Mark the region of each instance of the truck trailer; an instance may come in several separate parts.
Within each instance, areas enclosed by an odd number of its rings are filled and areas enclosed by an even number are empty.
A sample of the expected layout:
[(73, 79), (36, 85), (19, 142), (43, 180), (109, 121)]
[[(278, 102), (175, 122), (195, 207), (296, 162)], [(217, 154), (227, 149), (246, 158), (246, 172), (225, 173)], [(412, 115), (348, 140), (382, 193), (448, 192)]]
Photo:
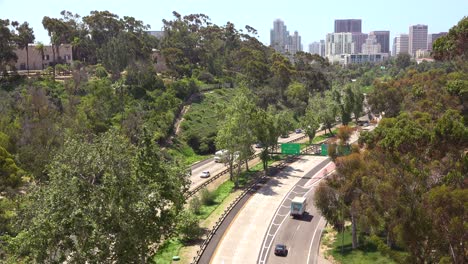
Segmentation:
[(292, 200), (290, 210), (290, 216), (292, 216), (294, 218), (298, 217), (302, 217), (304, 215), (307, 203), (306, 198), (307, 197), (296, 197)]

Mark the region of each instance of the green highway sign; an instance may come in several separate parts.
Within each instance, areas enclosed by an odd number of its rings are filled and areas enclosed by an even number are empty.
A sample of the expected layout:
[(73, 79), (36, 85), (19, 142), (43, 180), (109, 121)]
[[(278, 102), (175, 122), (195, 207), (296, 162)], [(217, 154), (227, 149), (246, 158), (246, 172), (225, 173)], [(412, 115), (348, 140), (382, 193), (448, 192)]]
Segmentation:
[(282, 154), (295, 155), (300, 155), (300, 144), (296, 143), (283, 143), (285, 144), (281, 144), (281, 152)]

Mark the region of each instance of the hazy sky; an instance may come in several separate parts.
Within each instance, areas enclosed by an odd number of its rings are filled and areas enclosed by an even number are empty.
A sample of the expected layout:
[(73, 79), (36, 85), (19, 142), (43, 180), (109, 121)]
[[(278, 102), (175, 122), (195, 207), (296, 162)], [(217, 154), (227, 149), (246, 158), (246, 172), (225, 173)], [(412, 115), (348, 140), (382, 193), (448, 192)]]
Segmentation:
[(85, 17), (92, 10), (107, 10), (120, 16), (132, 16), (150, 25), (152, 30), (161, 30), (163, 18), (167, 20), (173, 19), (172, 11), (176, 11), (182, 15), (201, 13), (209, 16), (212, 22), (218, 25), (225, 25), (227, 21), (233, 22), (238, 30), (248, 25), (258, 30), (259, 40), (269, 46), (270, 29), (273, 25), (273, 21), (278, 18), (282, 19), (291, 33), (297, 30), (302, 37), (302, 43), (306, 52), (309, 43), (325, 38), (326, 33), (334, 32), (334, 19), (340, 19), (349, 18), (362, 19), (362, 30), (366, 33), (375, 30), (390, 30), (392, 39), (396, 34), (408, 32), (409, 25), (416, 24), (427, 24), (429, 28), (429, 33), (447, 31), (463, 17), (468, 15), (468, 0), (394, 0), (390, 1), (370, 0), (303, 0), (299, 1), (289, 0), (273, 0), (269, 1), (241, 0), (226, 1), (222, 0), (122, 0), (25, 0), (0, 0), (0, 18), (14, 20), (21, 22), (28, 21), (35, 31), (36, 41), (50, 42), (46, 32), (41, 23), (43, 16), (60, 17), (60, 11), (67, 10)]

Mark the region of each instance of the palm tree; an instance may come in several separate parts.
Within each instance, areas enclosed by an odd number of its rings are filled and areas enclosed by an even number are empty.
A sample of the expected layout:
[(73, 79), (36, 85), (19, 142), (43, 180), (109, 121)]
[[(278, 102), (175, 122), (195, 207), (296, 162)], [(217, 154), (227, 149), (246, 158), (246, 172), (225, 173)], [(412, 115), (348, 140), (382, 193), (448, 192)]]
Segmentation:
[(38, 42), (38, 43), (35, 47), (35, 48), (41, 55), (41, 60), (42, 70), (44, 70), (44, 62), (43, 64), (44, 56), (44, 52), (45, 48), (43, 43), (42, 42)]

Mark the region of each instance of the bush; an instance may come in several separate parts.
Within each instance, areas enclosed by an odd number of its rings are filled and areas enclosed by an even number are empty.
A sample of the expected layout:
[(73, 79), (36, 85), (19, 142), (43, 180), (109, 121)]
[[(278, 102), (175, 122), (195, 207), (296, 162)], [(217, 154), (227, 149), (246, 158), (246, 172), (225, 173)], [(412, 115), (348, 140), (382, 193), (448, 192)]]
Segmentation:
[(186, 242), (196, 240), (202, 235), (203, 231), (199, 224), (197, 217), (191, 212), (189, 211), (183, 211), (179, 216), (178, 222), (178, 226), (177, 228), (182, 241)]
[(201, 190), (201, 200), (202, 204), (207, 205), (211, 205), (215, 204), (215, 200), (214, 202), (215, 196), (213, 192), (211, 192), (205, 188)]
[(214, 80), (214, 76), (211, 73), (207, 72), (203, 72), (198, 76), (198, 80), (202, 81), (208, 84), (211, 84), (215, 82)]
[(96, 66), (95, 71), (95, 76), (99, 78), (103, 78), (108, 77), (108, 74), (106, 70), (103, 66), (99, 64), (99, 65)]
[(200, 214), (200, 210), (202, 205), (200, 198), (197, 196), (195, 196), (189, 203), (189, 207), (190, 211), (196, 214)]

